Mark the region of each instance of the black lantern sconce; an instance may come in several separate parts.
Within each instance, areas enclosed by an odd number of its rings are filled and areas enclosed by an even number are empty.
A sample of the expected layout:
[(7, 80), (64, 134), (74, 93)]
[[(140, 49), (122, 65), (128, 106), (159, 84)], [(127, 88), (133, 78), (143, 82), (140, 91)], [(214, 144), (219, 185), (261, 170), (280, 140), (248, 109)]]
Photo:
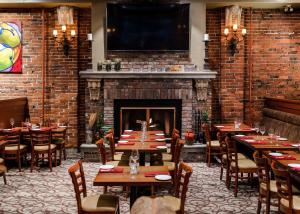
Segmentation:
[(238, 32), (238, 25), (236, 24), (234, 24), (232, 28), (232, 35), (233, 36), (229, 37), (229, 28), (225, 28), (224, 31), (224, 36), (226, 37), (226, 41), (228, 41), (228, 47), (230, 51), (232, 56), (236, 55), (234, 54), (239, 52), (237, 46), (239, 42), (243, 41), (244, 38), (247, 33), (246, 29), (244, 27), (241, 32), (242, 36), (241, 38), (239, 37)]
[(69, 55), (69, 51), (71, 47), (70, 48), (71, 41), (73, 41), (76, 35), (76, 31), (75, 30), (71, 30), (70, 33), (71, 37), (72, 38), (68, 39), (66, 31), (67, 30), (66, 25), (62, 25), (62, 31), (63, 35), (61, 41), (58, 40), (58, 32), (55, 28), (53, 31), (53, 35), (55, 39), (55, 42), (61, 45), (64, 52), (64, 55), (67, 56)]

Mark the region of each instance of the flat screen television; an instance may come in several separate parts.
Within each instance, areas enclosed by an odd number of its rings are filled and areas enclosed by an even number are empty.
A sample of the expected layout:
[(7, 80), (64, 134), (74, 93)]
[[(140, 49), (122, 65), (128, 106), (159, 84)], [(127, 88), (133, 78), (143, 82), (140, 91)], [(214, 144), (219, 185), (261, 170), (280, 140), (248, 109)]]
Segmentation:
[(107, 17), (106, 36), (107, 40), (106, 43), (108, 51), (184, 51), (189, 50), (189, 34), (190, 30), (189, 21), (189, 4), (135, 4), (107, 3)]

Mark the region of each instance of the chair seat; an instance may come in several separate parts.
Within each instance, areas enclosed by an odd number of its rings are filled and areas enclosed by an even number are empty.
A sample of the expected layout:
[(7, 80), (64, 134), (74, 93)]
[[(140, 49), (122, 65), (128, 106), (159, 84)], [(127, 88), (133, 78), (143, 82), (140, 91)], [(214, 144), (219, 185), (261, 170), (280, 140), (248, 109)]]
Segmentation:
[(167, 203), (174, 212), (175, 210), (175, 212), (180, 210), (181, 199), (173, 196), (163, 196), (163, 200), (164, 200), (166, 205)]
[(82, 208), (82, 210), (88, 212), (114, 212), (117, 208), (118, 204), (118, 200), (119, 200), (117, 196), (109, 195), (91, 195), (93, 196), (88, 196), (84, 198), (83, 197), (81, 202)]
[[(293, 199), (293, 210), (300, 210), (300, 196), (295, 196), (294, 194)], [(281, 198), (280, 203), (281, 204), (285, 206), (285, 207), (289, 207), (289, 201), (285, 199)]]
[(172, 155), (167, 153), (162, 153), (162, 160), (165, 161), (171, 161), (172, 159)]
[[(239, 161), (241, 159), (247, 159), (247, 157), (241, 153), (238, 153), (238, 157)], [(225, 154), (223, 154), (222, 157), (222, 159), (226, 160), (227, 159), (227, 155)]]
[(168, 201), (169, 200), (165, 200), (163, 197), (159, 197), (153, 198), (145, 196), (141, 196), (135, 201), (130, 211), (130, 214), (151, 214), (155, 213), (160, 214), (174, 214), (177, 212), (174, 212), (171, 206), (167, 203)]
[(4, 159), (2, 158), (0, 158), (0, 165), (3, 165), (4, 163)]
[[(277, 190), (276, 181), (274, 180), (270, 180), (270, 191), (273, 192), (277, 192)], [(260, 188), (266, 191), (267, 189), (267, 187), (265, 183), (261, 183), (260, 186)]]
[(7, 172), (7, 170), (6, 166), (2, 165), (0, 165), (0, 174)]
[[(14, 146), (5, 146), (5, 151), (18, 151), (18, 146), (16, 145)], [(20, 150), (24, 150), (27, 146), (28, 145), (24, 145), (20, 144)]]
[(167, 161), (163, 162), (163, 165), (168, 167), (169, 172), (170, 171), (174, 171), (175, 169), (175, 163), (173, 162), (172, 162)]
[[(44, 151), (48, 151), (49, 146), (47, 145), (43, 146), (34, 146), (34, 151), (43, 152)], [(50, 144), (50, 149), (52, 150), (56, 148), (56, 145), (52, 144)]]
[[(238, 160), (238, 168), (241, 169), (256, 170), (257, 168), (256, 163), (253, 161), (249, 159), (240, 159), (242, 160)], [(235, 166), (235, 162), (232, 162), (231, 165), (232, 169), (233, 168), (237, 167)]]
[(65, 140), (61, 138), (56, 138), (58, 139), (52, 139), (52, 143), (55, 144), (65, 144)]
[[(218, 140), (215, 140), (211, 141), (211, 147), (220, 147), (220, 142)], [(209, 145), (208, 141), (207, 143), (207, 147)]]

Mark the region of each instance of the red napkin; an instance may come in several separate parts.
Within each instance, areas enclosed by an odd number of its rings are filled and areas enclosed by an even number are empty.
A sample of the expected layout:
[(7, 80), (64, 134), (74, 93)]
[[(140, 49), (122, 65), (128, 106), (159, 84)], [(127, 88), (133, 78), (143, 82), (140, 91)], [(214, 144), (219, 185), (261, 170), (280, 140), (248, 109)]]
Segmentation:
[(127, 143), (123, 142), (118, 142), (118, 145), (135, 145), (135, 142), (125, 142)]
[(253, 139), (253, 136), (238, 136), (238, 138), (243, 139)]
[(291, 144), (289, 143), (284, 143), (281, 145), (286, 146), (291, 146)]
[(41, 131), (49, 131), (51, 129), (48, 127), (43, 127), (45, 128), (41, 128)]
[(128, 139), (135, 139), (135, 136), (129, 136), (127, 137), (121, 136), (121, 139), (125, 140)]
[[(253, 129), (250, 128), (241, 128), (242, 131), (251, 131)], [(253, 130), (253, 131), (254, 131), (255, 130)]]
[(295, 171), (300, 172), (300, 168), (296, 167), (292, 167), (291, 170)]
[(146, 172), (144, 173), (145, 177), (155, 177), (157, 175), (169, 175), (169, 172)]
[(99, 169), (99, 173), (122, 173), (123, 172), (123, 168), (121, 167), (115, 167), (111, 169)]
[(150, 144), (150, 148), (156, 148), (158, 146), (164, 146), (167, 144), (163, 143), (158, 143), (154, 144)]
[(252, 145), (264, 145), (269, 143), (265, 141), (256, 141), (252, 142), (246, 142)]
[(273, 159), (280, 160), (296, 160), (296, 158), (290, 155), (285, 155), (283, 156), (272, 156)]

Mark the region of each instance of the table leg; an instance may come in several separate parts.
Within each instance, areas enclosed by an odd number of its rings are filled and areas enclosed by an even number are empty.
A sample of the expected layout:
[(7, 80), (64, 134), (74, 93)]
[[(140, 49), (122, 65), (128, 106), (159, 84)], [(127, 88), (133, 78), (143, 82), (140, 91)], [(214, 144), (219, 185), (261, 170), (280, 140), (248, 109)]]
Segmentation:
[(130, 189), (130, 208), (131, 208), (138, 196), (137, 193), (137, 187), (135, 186), (131, 186)]
[(139, 157), (139, 162), (140, 166), (145, 166), (145, 152), (140, 152)]

